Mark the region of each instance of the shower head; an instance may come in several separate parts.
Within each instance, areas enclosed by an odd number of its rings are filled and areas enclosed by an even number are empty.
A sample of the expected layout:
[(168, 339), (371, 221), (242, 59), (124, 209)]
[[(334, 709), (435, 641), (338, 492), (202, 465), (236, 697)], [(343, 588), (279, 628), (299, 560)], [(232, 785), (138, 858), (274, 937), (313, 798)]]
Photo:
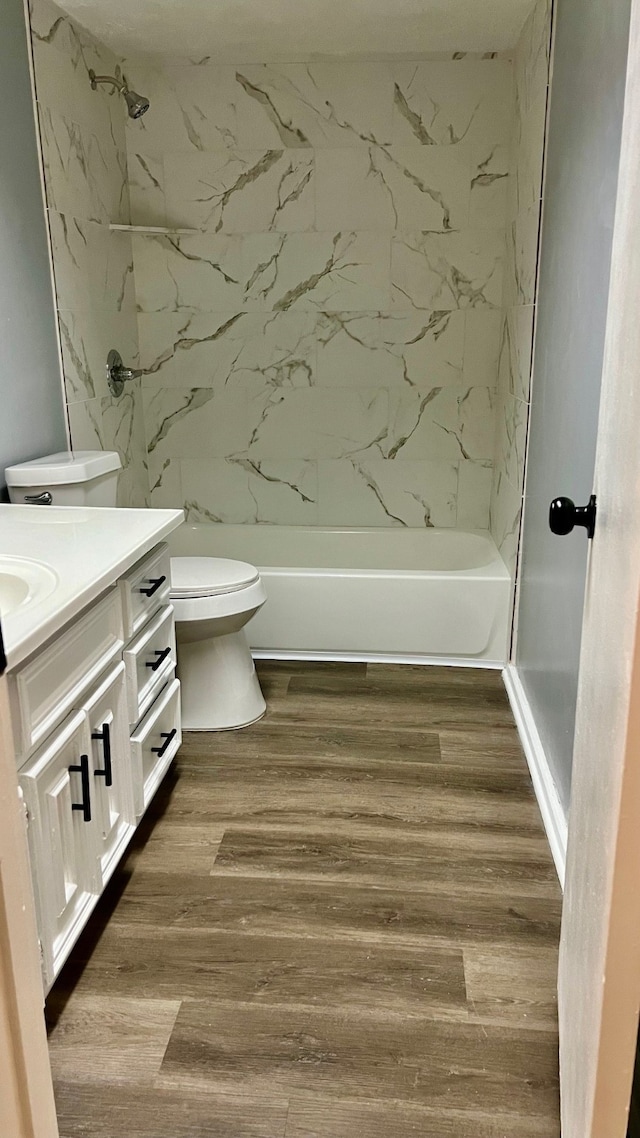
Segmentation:
[(99, 83), (108, 83), (116, 87), (123, 96), (127, 106), (129, 117), (133, 119), (138, 119), (148, 111), (150, 105), (149, 100), (145, 97), (135, 92), (130, 90), (125, 82), (115, 77), (107, 76), (97, 76), (94, 70), (89, 70), (89, 76), (91, 88), (95, 91)]
[(127, 105), (129, 117), (133, 119), (138, 119), (146, 113), (150, 105), (149, 100), (145, 97), (133, 91), (124, 88), (122, 92)]

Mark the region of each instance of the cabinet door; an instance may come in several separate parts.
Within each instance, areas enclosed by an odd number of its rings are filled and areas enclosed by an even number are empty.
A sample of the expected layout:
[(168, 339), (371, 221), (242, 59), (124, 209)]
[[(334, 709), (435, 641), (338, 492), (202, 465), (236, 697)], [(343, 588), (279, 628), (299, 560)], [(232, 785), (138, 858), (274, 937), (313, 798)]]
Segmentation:
[(125, 666), (121, 661), (106, 677), (94, 692), (82, 702), (89, 724), (91, 740), (90, 765), (91, 775), (92, 819), (100, 864), (102, 885), (106, 884), (123, 853), (135, 829), (135, 823), (125, 683)]
[(18, 773), (29, 816), (29, 836), (46, 986), (51, 986), (98, 897), (101, 888), (100, 873), (92, 814), (91, 742), (87, 718), (83, 711), (72, 715)]

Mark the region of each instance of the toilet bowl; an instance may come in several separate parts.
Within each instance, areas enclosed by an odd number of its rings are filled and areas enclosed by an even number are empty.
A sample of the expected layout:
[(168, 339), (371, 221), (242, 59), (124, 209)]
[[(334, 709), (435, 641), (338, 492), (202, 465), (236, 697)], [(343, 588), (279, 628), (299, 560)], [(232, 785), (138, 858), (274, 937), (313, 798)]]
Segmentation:
[(173, 557), (171, 561), (171, 600), (175, 613), (178, 650), (178, 674), (182, 684), (182, 727), (193, 730), (227, 730), (241, 728), (261, 718), (266, 709), (244, 628), (266, 600), (266, 593), (257, 569), (246, 563), (232, 560), (206, 557)]

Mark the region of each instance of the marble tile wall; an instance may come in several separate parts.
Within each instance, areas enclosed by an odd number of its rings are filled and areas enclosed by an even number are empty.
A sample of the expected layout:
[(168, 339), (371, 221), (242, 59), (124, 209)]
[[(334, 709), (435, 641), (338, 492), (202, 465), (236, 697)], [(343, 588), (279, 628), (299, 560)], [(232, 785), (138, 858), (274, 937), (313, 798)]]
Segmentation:
[(516, 115), (510, 166), (512, 173), (508, 195), (507, 252), (504, 281), (504, 309), (496, 401), (496, 441), (493, 464), (490, 516), (491, 531), (511, 572), (515, 574), (521, 517), (532, 364), (532, 351), (535, 310), (538, 243), (542, 190), (544, 140), (549, 72), (552, 7), (551, 0), (539, 0), (524, 28), (514, 54)]
[(141, 384), (138, 380), (117, 400), (110, 395), (106, 381), (106, 359), (109, 348), (118, 347), (127, 363), (136, 365), (139, 357), (131, 236), (109, 232), (109, 222), (128, 222), (130, 214), (123, 101), (110, 87), (89, 88), (88, 69), (113, 75), (119, 65), (115, 57), (48, 0), (29, 0), (37, 100), (63, 362), (65, 388), (72, 444), (77, 449), (117, 449), (124, 467), (118, 488), (121, 505), (144, 505), (149, 498)]
[[(508, 189), (514, 108), (512, 64), (508, 59), (464, 57), (407, 63), (333, 63), (221, 66), (186, 61), (163, 66), (141, 59), (126, 60), (126, 68), (152, 103), (144, 119), (126, 124), (132, 221), (195, 230), (191, 235), (135, 236), (133, 250), (151, 499), (154, 505), (185, 505), (191, 518), (215, 521), (388, 526), (488, 527), (495, 443), (495, 406), (501, 338), (508, 199), (526, 188)], [(532, 239), (524, 210), (513, 247), (519, 255)]]

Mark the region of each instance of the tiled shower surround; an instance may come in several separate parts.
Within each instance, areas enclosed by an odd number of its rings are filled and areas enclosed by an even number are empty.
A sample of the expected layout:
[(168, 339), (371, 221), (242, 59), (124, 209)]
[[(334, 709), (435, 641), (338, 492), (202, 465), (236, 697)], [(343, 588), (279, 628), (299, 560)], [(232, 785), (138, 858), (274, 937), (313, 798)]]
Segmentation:
[(536, 296), (538, 239), (542, 192), (543, 147), (548, 93), (551, 22), (551, 0), (539, 0), (525, 25), (514, 54), (515, 117), (511, 156), (508, 201), (507, 251), (504, 287), (504, 316), (496, 401), (496, 436), (490, 518), (491, 531), (512, 574), (515, 570), (521, 515), (532, 366), (532, 347)]
[[(545, 60), (533, 43), (548, 24), (547, 0), (542, 1), (513, 58), (443, 58), (404, 62), (322, 62), (220, 67), (206, 61), (127, 59), (122, 65), (133, 86), (151, 98), (151, 109), (141, 121), (130, 122), (117, 98), (84, 88), (83, 53), (76, 45), (89, 39), (64, 16), (57, 30), (50, 0), (35, 0), (36, 70), (48, 71), (53, 51), (67, 55), (65, 74), (38, 91), (44, 112), (56, 108), (73, 178), (83, 185), (77, 200), (58, 205), (53, 187), (48, 204), (68, 219), (53, 255), (74, 328), (65, 364), (74, 445), (108, 445), (120, 407), (104, 391), (102, 349), (117, 345), (132, 360), (140, 352), (151, 504), (185, 506), (192, 520), (296, 524), (479, 527), (491, 527), (508, 557), (513, 557), (511, 530), (520, 507), (522, 457), (515, 411), (526, 408), (544, 117), (531, 110)], [(144, 495), (139, 392), (128, 393), (137, 487)], [(168, 236), (106, 233), (106, 220), (130, 220), (139, 225), (170, 226)], [(109, 110), (110, 142), (100, 125), (74, 121), (75, 106)], [(61, 143), (44, 134), (49, 168), (56, 162)], [(95, 205), (108, 166), (115, 189)], [(91, 255), (75, 251), (86, 243), (75, 222), (94, 238)], [(129, 179), (123, 184), (122, 141), (125, 122)], [(98, 69), (112, 71), (118, 63), (106, 53)], [(76, 133), (82, 134), (83, 160), (77, 159)], [(132, 323), (134, 276), (138, 331)]]
[(126, 128), (134, 220), (199, 230), (194, 236), (135, 237), (134, 259), (151, 483), (153, 504), (186, 503), (191, 518), (238, 522), (346, 525), (488, 526), (495, 427), (493, 404), (500, 346), (509, 151), (513, 126), (512, 67), (506, 59), (451, 59), (406, 63), (327, 63), (225, 67), (194, 63), (158, 68), (127, 60), (127, 67), (152, 100), (153, 115)]
[(50, 228), (66, 399), (73, 447), (81, 449), (117, 449), (124, 468), (119, 481), (120, 505), (145, 505), (148, 493), (142, 398), (139, 380), (117, 401), (110, 395), (106, 380), (106, 359), (109, 348), (118, 347), (128, 364), (139, 359), (131, 239), (110, 233), (108, 223), (129, 221), (129, 200), (123, 107), (121, 99), (106, 86), (92, 92), (87, 70), (113, 74), (118, 62), (115, 57), (47, 0), (30, 0), (37, 105), (44, 165), (48, 219)]

